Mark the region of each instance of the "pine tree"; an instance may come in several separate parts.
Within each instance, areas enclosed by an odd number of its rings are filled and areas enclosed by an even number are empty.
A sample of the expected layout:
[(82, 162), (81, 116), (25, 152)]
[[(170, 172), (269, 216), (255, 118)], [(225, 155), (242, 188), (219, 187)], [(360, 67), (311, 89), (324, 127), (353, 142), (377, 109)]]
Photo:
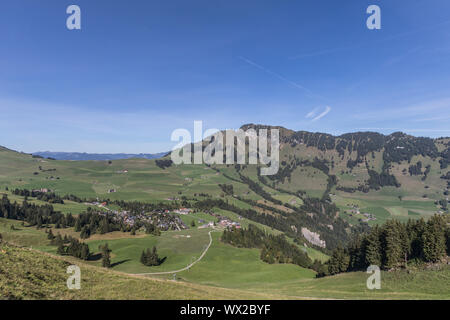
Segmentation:
[(100, 232), (100, 234), (104, 234), (109, 232), (109, 225), (108, 221), (106, 217), (104, 217), (100, 223), (100, 228), (99, 226)]
[(388, 220), (384, 226), (382, 234), (382, 251), (384, 252), (383, 267), (389, 269), (396, 267), (403, 262), (404, 257), (402, 247), (401, 239), (400, 235), (400, 231), (398, 227), (398, 222), (394, 220)]
[(90, 237), (90, 229), (86, 224), (82, 229), (80, 234), (80, 238), (82, 239), (86, 239)]
[(87, 244), (83, 244), (81, 250), (80, 258), (84, 260), (88, 260), (90, 256), (89, 246)]
[(399, 222), (397, 222), (397, 226), (399, 234), (401, 248), (404, 262), (404, 267), (406, 268), (407, 266), (408, 258), (411, 252), (411, 244), (410, 237), (408, 234), (407, 230), (406, 225), (403, 224)]
[(156, 266), (160, 264), (160, 260), (158, 255), (157, 252), (156, 246), (153, 246), (152, 251), (151, 257), (153, 258), (151, 260), (153, 264), (154, 265)]
[(336, 274), (347, 271), (349, 266), (350, 258), (347, 252), (342, 247), (339, 247), (333, 252), (332, 256), (329, 261), (328, 266), (328, 270), (331, 275)]
[(429, 219), (427, 223), (425, 231), (422, 236), (423, 246), (423, 252), (424, 260), (428, 262), (437, 262), (441, 260), (446, 254), (446, 249), (445, 226), (445, 221), (439, 216), (436, 215)]
[(349, 269), (352, 270), (358, 270), (364, 268), (365, 264), (364, 250), (362, 249), (363, 245), (363, 241), (359, 235), (357, 235), (350, 244), (348, 249), (349, 253)]
[(102, 252), (102, 266), (106, 268), (110, 268), (111, 265), (110, 254), (112, 252), (111, 248), (110, 250), (107, 243), (104, 243), (106, 244), (102, 246), (100, 245), (99, 247)]
[(48, 238), (50, 240), (56, 239), (55, 238), (55, 237), (52, 232), (52, 229), (50, 229), (48, 233), (47, 239)]
[(145, 265), (147, 265), (147, 256), (145, 252), (145, 250), (143, 250), (141, 255), (140, 262)]
[(81, 230), (81, 224), (80, 219), (76, 219), (76, 220), (74, 228), (75, 232), (80, 232)]
[(63, 243), (61, 242), (60, 242), (57, 249), (57, 254), (61, 255), (65, 255), (66, 253), (65, 247)]
[(410, 239), (411, 251), (410, 255), (412, 259), (423, 259), (423, 245), (422, 236), (425, 231), (426, 223), (423, 218), (415, 221), (409, 220), (407, 224), (407, 231), (409, 235)]
[(381, 244), (380, 239), (380, 231), (377, 225), (373, 230), (364, 240), (365, 255), (365, 260), (366, 266), (373, 265), (381, 266), (382, 262)]
[(37, 224), (36, 228), (38, 229), (42, 228), (42, 219), (40, 215), (37, 220)]

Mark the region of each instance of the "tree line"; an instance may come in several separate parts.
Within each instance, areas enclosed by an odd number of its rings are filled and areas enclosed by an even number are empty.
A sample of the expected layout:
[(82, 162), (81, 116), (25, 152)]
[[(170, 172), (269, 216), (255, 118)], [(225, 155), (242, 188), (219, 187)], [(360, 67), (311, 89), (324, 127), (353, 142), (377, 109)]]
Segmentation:
[(355, 237), (346, 248), (339, 247), (334, 250), (326, 266), (322, 271), (321, 275), (332, 275), (337, 273), (361, 270), (365, 270), (370, 265), (376, 265), (385, 270), (408, 267), (408, 263), (414, 262), (421, 263), (433, 263), (438, 262), (450, 254), (450, 228), (448, 224), (448, 217), (440, 215), (435, 215), (427, 221), (422, 219), (416, 220), (410, 220), (405, 223), (400, 222), (396, 220), (390, 220), (381, 226), (376, 226), (369, 232)]
[(73, 227), (75, 224), (75, 219), (71, 214), (65, 215), (58, 211), (54, 210), (53, 206), (49, 204), (43, 205), (30, 204), (25, 200), (21, 205), (16, 202), (11, 203), (6, 194), (4, 194), (0, 202), (0, 217), (15, 220), (25, 221), (31, 226), (36, 226), (38, 229), (46, 226), (50, 224), (54, 224), (58, 228)]
[(25, 197), (32, 197), (37, 199), (38, 200), (44, 201), (50, 203), (64, 204), (64, 202), (62, 198), (54, 193), (55, 192), (44, 192), (37, 190), (32, 190), (32, 191), (25, 189), (16, 189), (11, 192), (15, 195), (17, 195)]
[(72, 194), (68, 194), (63, 196), (58, 195), (53, 192), (45, 192), (38, 190), (19, 189), (17, 188), (12, 191), (12, 193), (19, 196), (28, 197), (32, 197), (45, 202), (53, 203), (64, 204), (64, 200), (67, 200), (80, 203), (89, 201), (91, 200), (83, 199)]

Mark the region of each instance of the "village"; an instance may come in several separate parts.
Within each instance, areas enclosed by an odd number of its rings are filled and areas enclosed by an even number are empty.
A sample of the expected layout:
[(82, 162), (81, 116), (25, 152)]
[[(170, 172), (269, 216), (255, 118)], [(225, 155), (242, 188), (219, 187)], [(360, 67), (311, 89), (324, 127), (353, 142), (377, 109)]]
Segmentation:
[[(152, 212), (142, 212), (138, 214), (132, 213), (129, 211), (122, 211), (109, 209), (106, 202), (93, 202), (84, 204), (91, 205), (107, 210), (99, 213), (103, 215), (113, 215), (115, 221), (123, 223), (132, 227), (138, 223), (155, 225), (159, 230), (166, 231), (172, 230), (177, 231), (188, 229), (188, 227), (181, 218), (182, 215), (194, 214), (194, 210), (190, 208), (186, 208), (182, 207), (174, 210), (159, 210)], [(198, 218), (199, 229), (210, 228), (232, 228), (241, 229), (241, 223), (233, 221), (230, 218), (214, 212), (212, 211), (205, 211), (204, 213), (208, 214), (213, 217), (214, 217), (217, 222), (210, 221), (208, 222), (203, 219)], [(243, 219), (239, 215), (238, 219)]]

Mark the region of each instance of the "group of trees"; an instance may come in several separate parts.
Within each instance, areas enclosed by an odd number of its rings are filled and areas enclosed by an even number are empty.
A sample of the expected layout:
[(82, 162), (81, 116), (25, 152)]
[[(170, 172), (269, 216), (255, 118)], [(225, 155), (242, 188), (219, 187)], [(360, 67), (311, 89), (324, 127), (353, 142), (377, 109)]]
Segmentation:
[(76, 232), (81, 232), (80, 237), (83, 239), (89, 238), (93, 234), (97, 233), (102, 234), (118, 230), (127, 231), (131, 231), (131, 227), (120, 222), (115, 221), (112, 216), (93, 212), (89, 206), (87, 212), (79, 214), (75, 219), (70, 213), (65, 215), (58, 211), (55, 211), (52, 205), (42, 205), (30, 204), (25, 200), (21, 205), (16, 202), (11, 203), (6, 195), (3, 195), (0, 204), (0, 217), (27, 222), (29, 226), (36, 226), (36, 228), (44, 228), (50, 225), (54, 225), (57, 229), (61, 228), (74, 227)]
[(422, 163), (423, 162), (419, 161), (414, 165), (410, 165), (408, 169), (410, 175), (422, 175), (423, 173), (423, 176), (421, 180), (424, 181), (427, 177), (431, 170), (431, 165), (427, 165), (424, 172), (422, 172)]
[(250, 189), (260, 196), (268, 201), (272, 202), (276, 204), (280, 205), (283, 203), (279, 200), (274, 198), (261, 187), (261, 185), (249, 178), (239, 173), (240, 178), (243, 183), (247, 184)]
[(140, 259), (141, 263), (145, 265), (146, 266), (157, 266), (161, 264), (163, 260), (159, 258), (156, 247), (154, 245), (151, 251), (148, 247), (148, 249), (143, 251)]
[(376, 265), (384, 269), (389, 269), (403, 267), (407, 267), (409, 261), (424, 262), (439, 262), (448, 254), (450, 254), (450, 228), (447, 224), (446, 217), (441, 215), (435, 215), (425, 222), (423, 219), (415, 220), (410, 220), (406, 223), (402, 223), (396, 220), (390, 220), (381, 226), (375, 226), (370, 232), (358, 236), (345, 248), (340, 247), (334, 250), (330, 259), (327, 264), (328, 269), (323, 272), (323, 275), (358, 270), (364, 270), (370, 265)]
[(233, 185), (231, 184), (227, 185), (229, 184), (219, 184), (219, 186), (225, 194), (229, 195), (233, 195), (234, 194)]
[(71, 214), (65, 215), (60, 212), (54, 210), (53, 205), (41, 205), (31, 204), (24, 200), (21, 205), (16, 202), (12, 203), (9, 200), (6, 194), (4, 194), (0, 202), (0, 216), (9, 219), (18, 220), (27, 222), (31, 226), (35, 226), (38, 228), (44, 227), (50, 224), (54, 224), (56, 228), (74, 227), (75, 223), (75, 219)]
[[(59, 234), (54, 236), (51, 229), (47, 232), (48, 234), (48, 239), (51, 240), (51, 245), (57, 246), (57, 254), (62, 255), (68, 255), (84, 260), (89, 260), (91, 257), (91, 253), (88, 244), (82, 242), (77, 239), (67, 235), (63, 237)], [(109, 247), (107, 242), (103, 245), (99, 245), (99, 249), (101, 253), (102, 261), (102, 266), (106, 268), (111, 268), (111, 253), (112, 251)]]
[(422, 175), (422, 163), (423, 162), (419, 161), (414, 165), (410, 165), (408, 169), (410, 175)]
[(114, 220), (113, 217), (107, 214), (102, 214), (95, 212), (90, 211), (83, 213), (79, 214), (78, 218), (77, 218), (75, 223), (74, 228), (76, 232), (81, 232), (79, 236), (83, 239), (87, 239), (92, 235), (97, 233), (99, 234), (103, 234), (115, 231), (118, 231), (126, 227), (128, 232), (130, 227), (122, 225)]
[(151, 234), (156, 236), (160, 236), (161, 234), (161, 230), (155, 225), (157, 224), (151, 223), (144, 223), (143, 225), (145, 229), (146, 234)]
[(439, 160), (441, 169), (446, 169), (450, 163), (450, 143), (449, 141), (446, 145), (446, 149), (444, 149), (441, 153), (441, 159)]
[(17, 189), (16, 189), (12, 191), (13, 194), (25, 197), (32, 197), (37, 199), (38, 200), (44, 201), (50, 203), (64, 204), (64, 202), (62, 198), (54, 193), (55, 192), (44, 192), (37, 190)]
[(237, 247), (252, 248), (257, 248), (261, 249), (260, 259), (263, 261), (271, 264), (276, 263), (289, 263), (296, 264), (303, 267), (308, 268), (313, 264), (306, 253), (301, 250), (295, 245), (290, 243), (286, 240), (284, 235), (279, 235), (277, 236), (268, 234), (255, 226), (250, 224), (247, 229), (239, 229), (233, 228), (225, 230), (221, 238), (222, 241)]
[(51, 230), (48, 233), (48, 239), (51, 240), (50, 244), (57, 246), (57, 253), (61, 255), (68, 255), (84, 260), (88, 260), (91, 256), (90, 252), (89, 247), (86, 243), (83, 243), (76, 239), (70, 236), (65, 236), (63, 239), (60, 234), (54, 236)]
[(383, 169), (382, 173), (379, 174), (379, 173), (373, 170), (368, 170), (369, 178), (367, 182), (368, 185), (370, 189), (373, 189), (377, 190), (384, 186), (391, 186), (400, 187), (400, 183), (399, 183), (394, 175), (390, 174), (387, 170)]

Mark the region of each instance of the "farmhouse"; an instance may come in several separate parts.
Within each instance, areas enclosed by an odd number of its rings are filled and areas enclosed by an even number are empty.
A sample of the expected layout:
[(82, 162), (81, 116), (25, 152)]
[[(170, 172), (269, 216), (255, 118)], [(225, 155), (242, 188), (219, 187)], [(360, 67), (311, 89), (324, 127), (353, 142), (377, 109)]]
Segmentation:
[(209, 223), (202, 225), (197, 228), (201, 229), (211, 227), (215, 226), (214, 225), (214, 224), (213, 222), (209, 222)]
[(240, 229), (241, 227), (240, 223), (235, 222), (227, 219), (223, 219), (219, 221), (219, 226), (227, 228), (230, 228), (235, 227), (236, 229)]
[(192, 213), (192, 209), (185, 208), (181, 208), (179, 209), (174, 211), (174, 212), (179, 214), (186, 215), (190, 213), (191, 211)]

